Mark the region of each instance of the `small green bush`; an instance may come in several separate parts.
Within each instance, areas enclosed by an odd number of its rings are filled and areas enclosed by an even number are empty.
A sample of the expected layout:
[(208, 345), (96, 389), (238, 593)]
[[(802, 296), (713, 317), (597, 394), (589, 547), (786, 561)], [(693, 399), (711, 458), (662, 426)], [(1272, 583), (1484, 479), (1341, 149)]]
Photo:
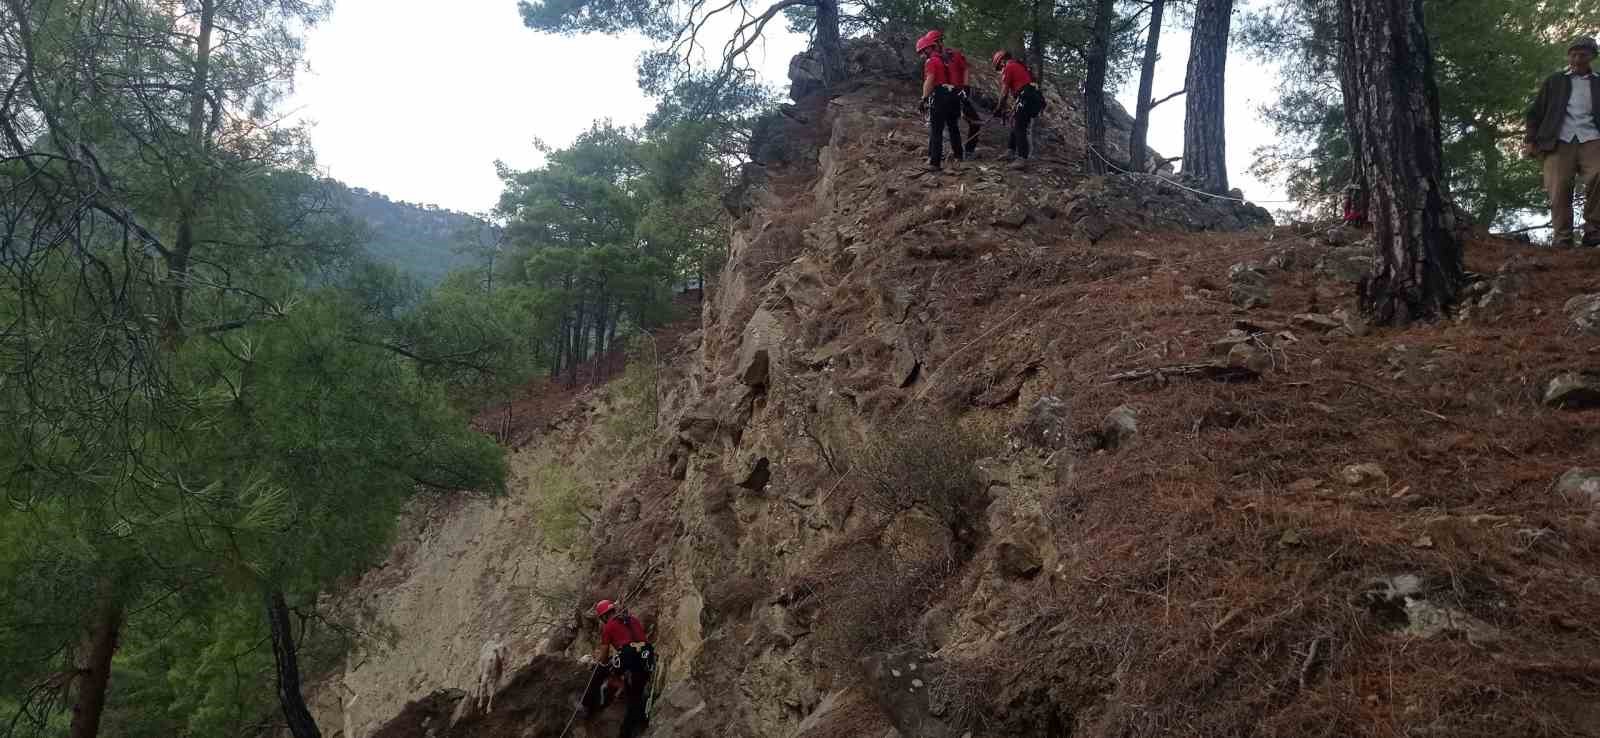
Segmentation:
[(573, 466), (554, 458), (547, 457), (541, 459), (529, 469), (528, 484), (539, 527), (548, 545), (560, 549), (571, 548), (578, 540), (579, 534), (585, 531), (590, 520), (584, 509), (591, 494), (574, 473)]
[(659, 397), (658, 375), (660, 358), (656, 353), (652, 336), (642, 335), (634, 338), (629, 344), (627, 365), (622, 375), (611, 383), (612, 396), (615, 401), (615, 407), (602, 423), (601, 443), (605, 445), (607, 457), (630, 456), (641, 451), (650, 440), (656, 426)]

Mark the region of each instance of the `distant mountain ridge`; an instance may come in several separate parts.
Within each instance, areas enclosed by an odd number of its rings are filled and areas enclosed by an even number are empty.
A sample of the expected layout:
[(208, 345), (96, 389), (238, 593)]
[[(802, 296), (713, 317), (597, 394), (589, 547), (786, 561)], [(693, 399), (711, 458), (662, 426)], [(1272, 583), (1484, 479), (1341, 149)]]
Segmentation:
[(371, 238), (366, 247), (375, 258), (417, 278), (427, 285), (437, 284), (450, 271), (474, 266), (472, 256), (456, 252), (454, 247), (493, 226), (479, 217), (429, 204), (415, 203), (391, 199), (382, 193), (330, 180), (349, 213), (370, 228)]

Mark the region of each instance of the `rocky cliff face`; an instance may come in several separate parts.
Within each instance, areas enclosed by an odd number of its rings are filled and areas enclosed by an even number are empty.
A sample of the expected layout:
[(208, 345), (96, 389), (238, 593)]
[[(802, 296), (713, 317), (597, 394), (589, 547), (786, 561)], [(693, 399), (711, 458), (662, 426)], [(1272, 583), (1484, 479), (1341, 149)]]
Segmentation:
[[(583, 572), (571, 601), (540, 600), (496, 627), (515, 629), (554, 616), (545, 629), (520, 635), (495, 713), (483, 717), (462, 704), (460, 666), (428, 665), (383, 697), (385, 736), (563, 735), (583, 668), (570, 658), (595, 639), (579, 609), (599, 596), (624, 597), (648, 621), (664, 656), (662, 689), (651, 737), (1305, 735), (1600, 735), (1592, 694), (1600, 678), (1600, 634), (1583, 619), (1600, 604), (1600, 545), (1589, 495), (1548, 492), (1598, 449), (1600, 414), (1539, 399), (1544, 382), (1595, 365), (1593, 338), (1573, 338), (1562, 303), (1600, 288), (1600, 266), (1573, 253), (1510, 257), (1512, 245), (1475, 243), (1468, 260), (1484, 273), (1481, 300), (1457, 322), (1381, 334), (1345, 313), (1362, 267), (1347, 234), (1272, 228), (1258, 207), (1198, 196), (1148, 177), (1086, 178), (1079, 163), (1073, 103), (1054, 95), (1035, 163), (1023, 170), (980, 159), (951, 174), (921, 174), (917, 166), (926, 139), (894, 51), (855, 42), (851, 86), (788, 106), (760, 128), (742, 187), (728, 197), (734, 237), (726, 268), (667, 374), (652, 451), (603, 492), (589, 540), (560, 555), (530, 529), (517, 556), (481, 562), (479, 591), (450, 594), (477, 617), (399, 636), (413, 652), (434, 655), (452, 638), (486, 639), (490, 622), (522, 604), (499, 599), (528, 569), (513, 563), (557, 555)], [(599, 735), (615, 728), (578, 721), (567, 735)], [(373, 596), (419, 584), (419, 569)], [(979, 152), (995, 153), (1003, 132), (987, 131)], [(542, 444), (582, 443), (556, 433)]]

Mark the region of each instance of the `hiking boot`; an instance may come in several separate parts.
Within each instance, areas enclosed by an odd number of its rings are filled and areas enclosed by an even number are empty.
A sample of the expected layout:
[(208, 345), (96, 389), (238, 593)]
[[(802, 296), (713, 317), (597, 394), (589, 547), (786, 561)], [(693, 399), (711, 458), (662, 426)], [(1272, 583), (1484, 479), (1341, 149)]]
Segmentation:
[(1581, 247), (1586, 248), (1591, 248), (1600, 246), (1600, 234), (1595, 234), (1591, 235), (1585, 235), (1581, 240)]

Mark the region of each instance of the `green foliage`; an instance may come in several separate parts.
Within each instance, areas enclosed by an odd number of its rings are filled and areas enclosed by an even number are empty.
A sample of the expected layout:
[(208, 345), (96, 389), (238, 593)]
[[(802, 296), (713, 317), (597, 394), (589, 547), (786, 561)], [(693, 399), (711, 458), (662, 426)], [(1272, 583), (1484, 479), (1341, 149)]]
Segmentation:
[(506, 220), (506, 245), (493, 281), (504, 289), (522, 290), (518, 300), (533, 317), (531, 332), (553, 371), (574, 371), (578, 363), (619, 346), (614, 337), (659, 324), (670, 316), (671, 286), (678, 281), (703, 279), (718, 269), (726, 241), (718, 198), (728, 173), (713, 154), (715, 126), (682, 122), (643, 132), (599, 122), (567, 148), (550, 152), (542, 169), (519, 172), (501, 168), (506, 187), (497, 213)]
[(416, 278), (426, 287), (436, 284), (452, 271), (472, 267), (480, 254), (473, 249), (462, 246), (493, 238), (493, 227), (478, 217), (429, 205), (392, 200), (382, 194), (359, 188), (352, 188), (330, 181), (328, 186), (333, 188), (343, 209), (365, 228), (362, 239), (366, 253), (379, 262), (390, 265)]
[[(1531, 5), (1513, 0), (1470, 0), (1465, 4), (1428, 1), (1423, 8), (1436, 63), (1445, 158), (1452, 193), (1481, 225), (1508, 226), (1542, 201), (1537, 163), (1518, 158), (1523, 113), (1540, 81), (1564, 64), (1563, 48), (1568, 39), (1600, 24), (1600, 3), (1591, 1), (1555, 6)], [(1286, 0), (1246, 16), (1240, 26), (1240, 44), (1262, 59), (1295, 59), (1282, 78), (1278, 101), (1263, 109), (1279, 136), (1278, 142), (1257, 149), (1253, 173), (1283, 181), (1290, 195), (1318, 213), (1333, 214), (1341, 190), (1352, 178), (1349, 144), (1345, 136), (1337, 68), (1337, 4), (1326, 0)], [(1318, 70), (1316, 74), (1295, 74), (1294, 69)]]
[(540, 530), (547, 545), (560, 549), (570, 548), (579, 541), (580, 534), (586, 534), (589, 519), (583, 510), (596, 499), (575, 473), (571, 464), (552, 456), (540, 460), (529, 470), (527, 484)]
[(610, 395), (613, 400), (611, 411), (602, 422), (601, 442), (605, 447), (601, 453), (612, 458), (626, 458), (643, 452), (657, 426), (659, 410), (659, 359), (651, 336), (639, 336), (631, 342), (627, 350), (628, 362), (621, 377), (609, 383)]
[[(481, 375), (524, 363), (526, 341), (514, 341), (519, 313), (484, 315), (512, 304), (516, 292), (483, 300), (447, 292), (425, 296), (396, 273), (359, 262), (359, 227), (332, 184), (315, 177), (303, 130), (279, 126), (275, 109), (301, 59), (295, 32), (323, 17), (326, 3), (256, 0), (211, 4), (215, 17), (172, 2), (15, 2), (0, 32), (0, 61), (20, 77), (0, 110), (0, 222), (6, 226), (6, 269), (0, 273), (0, 318), (9, 328), (0, 348), (0, 494), (0, 704), (14, 708), (0, 719), (23, 735), (57, 735), (68, 698), (62, 677), (102, 601), (125, 614), (105, 730), (116, 735), (254, 735), (271, 728), (270, 649), (263, 649), (262, 593), (281, 592), (312, 619), (318, 592), (383, 553), (402, 502), (419, 488), (501, 490), (505, 474), (500, 451), (447, 402), (448, 393), (487, 385)], [(202, 17), (214, 20), (208, 64), (197, 62)]]

